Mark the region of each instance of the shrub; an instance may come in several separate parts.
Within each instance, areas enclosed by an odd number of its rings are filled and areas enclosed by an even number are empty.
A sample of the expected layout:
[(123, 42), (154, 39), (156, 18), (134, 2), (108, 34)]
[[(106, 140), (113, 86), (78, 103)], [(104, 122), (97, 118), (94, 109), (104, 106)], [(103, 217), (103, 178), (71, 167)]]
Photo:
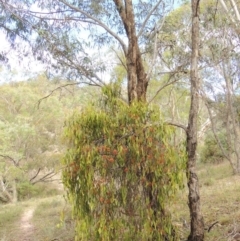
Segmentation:
[[(201, 162), (206, 163), (219, 163), (223, 161), (224, 160), (224, 156), (221, 149), (218, 144), (213, 134), (211, 133), (206, 136), (203, 148), (200, 154), (201, 158)], [(226, 151), (226, 141), (223, 133), (222, 135), (219, 135), (219, 140), (220, 140), (223, 147)]]
[(18, 183), (17, 192), (18, 190), (18, 199), (21, 200), (25, 200), (31, 198), (38, 197), (51, 196), (59, 194), (59, 190), (56, 190), (58, 189), (52, 187), (50, 183), (40, 183), (34, 184), (34, 185), (29, 182), (25, 181), (26, 182), (22, 182)]

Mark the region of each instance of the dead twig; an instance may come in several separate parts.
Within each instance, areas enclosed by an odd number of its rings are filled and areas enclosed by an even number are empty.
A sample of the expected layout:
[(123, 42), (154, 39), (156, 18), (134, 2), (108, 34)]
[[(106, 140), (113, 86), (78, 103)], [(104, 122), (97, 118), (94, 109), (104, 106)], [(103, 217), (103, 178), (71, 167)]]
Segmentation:
[(213, 227), (219, 222), (217, 221), (215, 222), (209, 226), (208, 231), (209, 233)]

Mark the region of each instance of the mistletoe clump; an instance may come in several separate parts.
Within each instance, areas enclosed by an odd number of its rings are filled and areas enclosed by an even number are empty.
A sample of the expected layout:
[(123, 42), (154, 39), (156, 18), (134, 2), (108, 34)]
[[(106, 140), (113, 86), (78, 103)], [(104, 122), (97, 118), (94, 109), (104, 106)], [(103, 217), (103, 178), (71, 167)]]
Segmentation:
[(68, 193), (68, 197), (73, 207), (73, 211), (76, 222), (76, 235), (77, 240), (167, 240), (177, 240), (169, 214), (166, 210), (166, 205), (173, 196), (178, 187), (182, 184), (182, 176), (185, 160), (185, 149), (173, 145), (172, 136), (174, 129), (164, 124), (159, 111), (151, 109), (143, 103), (137, 102), (127, 105), (118, 98), (117, 93), (109, 87), (105, 89), (103, 103), (100, 107), (92, 105), (80, 113), (76, 113), (69, 119), (66, 131), (66, 137), (69, 143), (69, 148), (64, 159), (65, 168), (63, 172), (63, 181)]

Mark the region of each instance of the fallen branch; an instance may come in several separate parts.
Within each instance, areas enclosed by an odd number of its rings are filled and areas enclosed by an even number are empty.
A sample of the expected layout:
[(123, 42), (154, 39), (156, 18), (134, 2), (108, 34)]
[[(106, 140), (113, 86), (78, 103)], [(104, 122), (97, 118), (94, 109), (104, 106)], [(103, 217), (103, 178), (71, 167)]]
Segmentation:
[(213, 227), (219, 222), (217, 221), (215, 222), (211, 225), (209, 226), (208, 231), (209, 233)]

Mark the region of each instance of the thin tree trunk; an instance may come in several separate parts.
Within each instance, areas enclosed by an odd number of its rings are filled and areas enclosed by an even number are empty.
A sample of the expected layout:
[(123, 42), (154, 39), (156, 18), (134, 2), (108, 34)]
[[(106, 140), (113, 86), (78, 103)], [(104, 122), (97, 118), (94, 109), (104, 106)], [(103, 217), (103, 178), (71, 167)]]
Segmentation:
[(199, 184), (197, 175), (196, 170), (196, 158), (197, 136), (198, 132), (197, 123), (197, 118), (199, 107), (199, 100), (200, 82), (198, 74), (198, 62), (199, 40), (199, 4), (200, 0), (192, 0), (192, 45), (191, 68), (190, 76), (191, 86), (191, 103), (188, 123), (187, 134), (187, 152), (188, 156), (187, 167), (187, 177), (189, 192), (188, 198), (189, 202), (189, 206), (191, 221), (191, 231), (187, 241), (200, 241), (204, 240), (204, 222), (203, 217), (200, 210), (200, 203)]
[(12, 182), (12, 189), (13, 195), (12, 202), (15, 203), (18, 201), (17, 188), (16, 180), (14, 179)]
[(13, 198), (10, 192), (8, 191), (6, 186), (5, 185), (4, 181), (1, 179), (0, 182), (0, 200), (7, 203), (10, 202), (14, 201), (13, 200)]
[(226, 3), (228, 1), (224, 0), (220, 0), (220, 2), (222, 6), (226, 12), (226, 13), (228, 17), (232, 23), (235, 29), (236, 33), (240, 34), (239, 26), (240, 18), (240, 14), (238, 8), (238, 6), (235, 0), (230, 0), (231, 9), (230, 7), (229, 9)]
[(240, 150), (239, 148), (240, 138), (239, 123), (237, 119), (237, 114), (234, 108), (234, 99), (233, 101), (234, 93), (232, 83), (232, 81), (230, 77), (227, 73), (227, 67), (230, 65), (223, 63), (223, 68), (224, 78), (226, 83), (226, 87), (227, 115), (227, 136), (229, 152), (230, 152), (229, 155), (232, 156), (231, 154), (234, 153), (234, 162), (236, 163), (234, 170), (234, 174), (240, 174)]
[(220, 139), (217, 135), (217, 132), (215, 124), (214, 117), (212, 113), (209, 105), (207, 101), (206, 102), (206, 97), (204, 93), (205, 104), (207, 108), (211, 124), (212, 131), (215, 139), (217, 143), (217, 144), (221, 150), (221, 151), (223, 155), (229, 162), (233, 170), (233, 172), (235, 167), (230, 155), (229, 151), (226, 151), (224, 148), (223, 144), (222, 144)]
[(237, 3), (236, 4), (235, 0), (230, 0), (230, 3), (234, 11), (235, 15), (235, 17), (236, 17), (238, 22), (240, 22), (240, 15), (238, 10)]

